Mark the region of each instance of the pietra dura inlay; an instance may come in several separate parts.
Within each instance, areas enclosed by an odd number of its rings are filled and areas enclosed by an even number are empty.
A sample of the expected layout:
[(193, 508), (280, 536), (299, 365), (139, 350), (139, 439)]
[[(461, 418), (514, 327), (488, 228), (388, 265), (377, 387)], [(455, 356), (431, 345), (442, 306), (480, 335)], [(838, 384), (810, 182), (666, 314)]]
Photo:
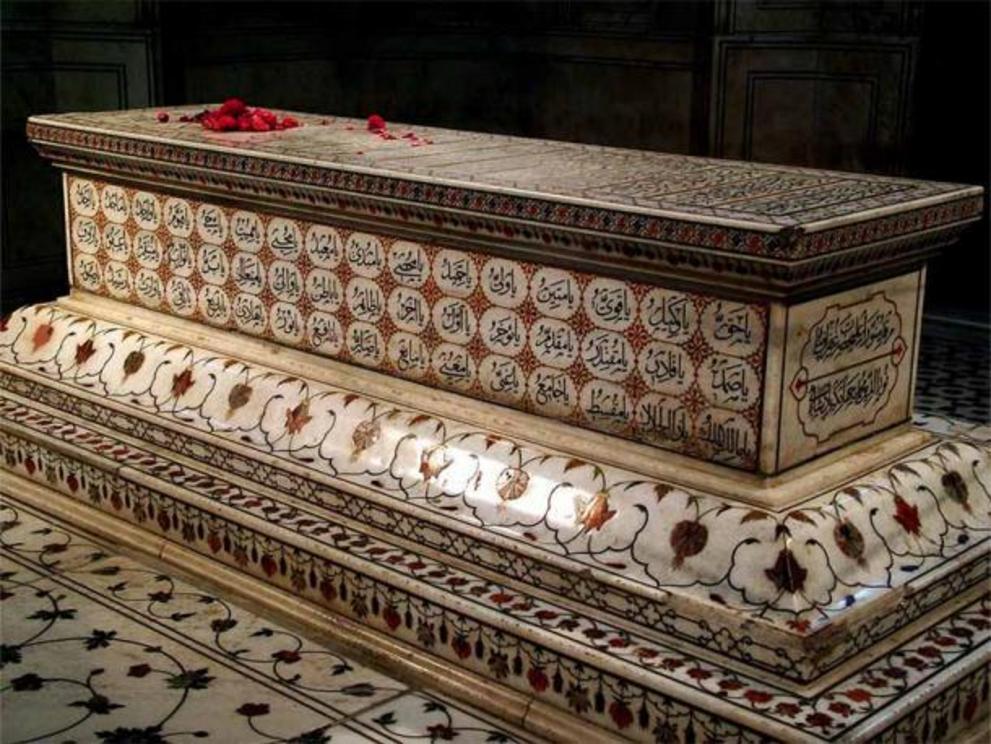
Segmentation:
[(257, 336), (411, 379), (738, 467), (754, 468), (758, 449), (767, 317), (767, 304), (738, 302), (425, 244), (143, 191), (72, 177), (66, 180), (74, 283), (87, 291)]
[[(818, 691), (796, 690), (712, 661), (525, 592), (356, 531), (287, 502), (245, 490), (223, 479), (190, 469), (164, 457), (27, 409), (16, 420), (68, 437), (97, 454), (78, 460), (44, 444), (0, 432), (0, 446), (6, 466), (20, 475), (51, 486), (69, 498), (84, 502), (272, 583), (437, 655), (639, 741), (695, 742), (700, 732), (715, 741), (900, 741), (948, 735), (978, 719), (987, 702), (988, 597), (957, 602), (953, 612), (921, 631), (913, 629), (861, 667), (838, 676)], [(933, 698), (918, 692), (930, 686), (942, 692)], [(133, 480), (135, 467), (152, 476)], [(166, 481), (182, 489), (178, 499)], [(728, 640), (715, 638), (715, 646), (725, 648)], [(107, 460), (125, 465), (116, 470)]]

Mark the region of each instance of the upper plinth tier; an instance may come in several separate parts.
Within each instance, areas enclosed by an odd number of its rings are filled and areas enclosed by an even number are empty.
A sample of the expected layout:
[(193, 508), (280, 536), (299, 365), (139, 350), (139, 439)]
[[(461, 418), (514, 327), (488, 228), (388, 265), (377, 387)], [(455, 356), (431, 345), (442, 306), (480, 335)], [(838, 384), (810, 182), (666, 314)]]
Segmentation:
[(268, 133), (212, 132), (195, 123), (178, 123), (178, 117), (203, 107), (172, 110), (170, 123), (159, 123), (152, 109), (36, 116), (28, 122), (28, 135), (43, 154), (65, 165), (252, 201), (278, 202), (280, 207), (351, 220), (355, 226), (375, 224), (402, 236), (431, 238), (482, 251), (652, 282), (679, 283), (751, 298), (787, 298), (918, 265), (934, 248), (952, 241), (962, 226), (981, 217), (982, 189), (978, 187), (712, 159), (405, 125), (390, 125), (391, 140), (368, 131), (363, 120), (300, 114), (301, 128)]

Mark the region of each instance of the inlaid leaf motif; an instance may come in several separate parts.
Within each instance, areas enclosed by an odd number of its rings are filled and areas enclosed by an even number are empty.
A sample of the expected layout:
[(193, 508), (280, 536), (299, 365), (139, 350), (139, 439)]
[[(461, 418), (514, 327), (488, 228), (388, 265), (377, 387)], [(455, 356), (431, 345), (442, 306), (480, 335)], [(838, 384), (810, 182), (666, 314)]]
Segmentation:
[(780, 551), (773, 567), (765, 570), (765, 574), (780, 591), (794, 593), (801, 591), (804, 587), (804, 583), (807, 576), (807, 570), (802, 567), (789, 549), (785, 548)]
[(583, 467), (588, 464), (584, 460), (573, 458), (568, 460), (564, 468), (564, 472), (566, 473), (574, 469)]
[(657, 503), (659, 503), (667, 496), (675, 490), (672, 487), (664, 484), (656, 484), (654, 487), (654, 491)]
[(528, 473), (518, 468), (506, 468), (500, 474), (497, 480), (496, 485), (497, 494), (503, 502), (515, 500), (523, 496), (528, 486), (530, 478)]
[(684, 520), (676, 524), (670, 535), (670, 544), (675, 553), (673, 565), (676, 569), (681, 567), (685, 558), (696, 555), (704, 549), (708, 538), (708, 530), (706, 526), (697, 521), (691, 520)]
[(48, 343), (52, 337), (54, 330), (53, 326), (49, 323), (42, 323), (36, 328), (34, 333), (32, 336), (32, 351), (36, 351)]
[(803, 522), (811, 525), (815, 525), (815, 521), (810, 517), (803, 511), (792, 511), (787, 515), (786, 519), (794, 519), (792, 520)]
[(141, 351), (136, 350), (130, 352), (125, 359), (123, 365), (123, 369), (125, 374), (125, 378), (139, 371), (144, 363), (145, 359), (145, 354)]
[(770, 518), (769, 514), (765, 512), (757, 510), (750, 510), (741, 518), (740, 523), (744, 524), (749, 522), (762, 520)]
[(249, 385), (242, 383), (238, 383), (232, 387), (228, 397), (228, 406), (229, 404), (228, 416), (232, 415), (233, 412), (241, 408), (249, 402), (253, 393), (253, 389)]
[(585, 530), (600, 530), (608, 521), (614, 517), (617, 511), (609, 509), (609, 494), (603, 491), (599, 491), (580, 513), (579, 520)]

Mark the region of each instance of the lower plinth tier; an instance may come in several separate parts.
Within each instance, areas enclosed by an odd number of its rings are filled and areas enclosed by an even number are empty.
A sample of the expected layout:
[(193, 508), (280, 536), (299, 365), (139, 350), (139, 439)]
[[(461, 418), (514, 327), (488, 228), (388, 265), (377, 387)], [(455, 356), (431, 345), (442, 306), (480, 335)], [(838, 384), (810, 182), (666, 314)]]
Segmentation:
[[(29, 307), (4, 319), (0, 333), (0, 445), (6, 472), (0, 489), (109, 537), (127, 541), (204, 575), (243, 576), (244, 590), (290, 606), (327, 610), (361, 624), (365, 644), (465, 686), (484, 679), (491, 707), (541, 735), (574, 740), (575, 720), (589, 722), (586, 736), (655, 741), (944, 741), (981, 731), (988, 709), (991, 609), (988, 586), (991, 521), (991, 428), (931, 419), (908, 425), (908, 404), (875, 432), (768, 477), (422, 385), (83, 292), (52, 304)], [(879, 353), (854, 360), (875, 382), (915, 355), (919, 272), (852, 296), (766, 323), (772, 344), (795, 321), (799, 336), (858, 302), (866, 317), (899, 318), (899, 333), (878, 332)], [(802, 387), (824, 376), (782, 346), (776, 380), (794, 392), (790, 418), (812, 420)], [(892, 397), (911, 399), (911, 374), (902, 376)], [(781, 440), (798, 447), (802, 440), (785, 432)]]

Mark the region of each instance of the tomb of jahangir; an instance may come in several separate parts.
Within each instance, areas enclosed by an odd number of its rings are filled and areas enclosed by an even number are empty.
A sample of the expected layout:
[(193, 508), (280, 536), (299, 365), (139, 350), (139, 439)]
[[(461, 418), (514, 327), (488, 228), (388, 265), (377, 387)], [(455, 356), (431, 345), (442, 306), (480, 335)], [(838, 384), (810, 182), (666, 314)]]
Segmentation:
[(219, 132), (179, 118), (203, 109), (188, 106), (163, 123), (152, 109), (34, 116), (27, 125), (31, 143), (62, 175), (65, 199), (50, 210), (65, 226), (71, 293), (12, 313), (0, 329), (3, 466), (32, 502), (112, 536), (118, 524), (190, 572), (224, 564), (243, 575), (246, 589), (270, 586), (363, 626), (368, 649), (399, 649), (438, 678), (460, 676), (466, 698), (483, 686), (489, 711), (549, 739), (583, 725), (589, 736), (652, 741), (902, 741), (973, 735), (986, 725), (989, 647), (988, 547), (991, 528), (991, 428), (936, 418), (912, 423), (927, 261), (982, 216), (981, 187), (685, 156), (395, 124), (371, 133), (363, 120), (293, 113), (300, 127), (270, 132)]

